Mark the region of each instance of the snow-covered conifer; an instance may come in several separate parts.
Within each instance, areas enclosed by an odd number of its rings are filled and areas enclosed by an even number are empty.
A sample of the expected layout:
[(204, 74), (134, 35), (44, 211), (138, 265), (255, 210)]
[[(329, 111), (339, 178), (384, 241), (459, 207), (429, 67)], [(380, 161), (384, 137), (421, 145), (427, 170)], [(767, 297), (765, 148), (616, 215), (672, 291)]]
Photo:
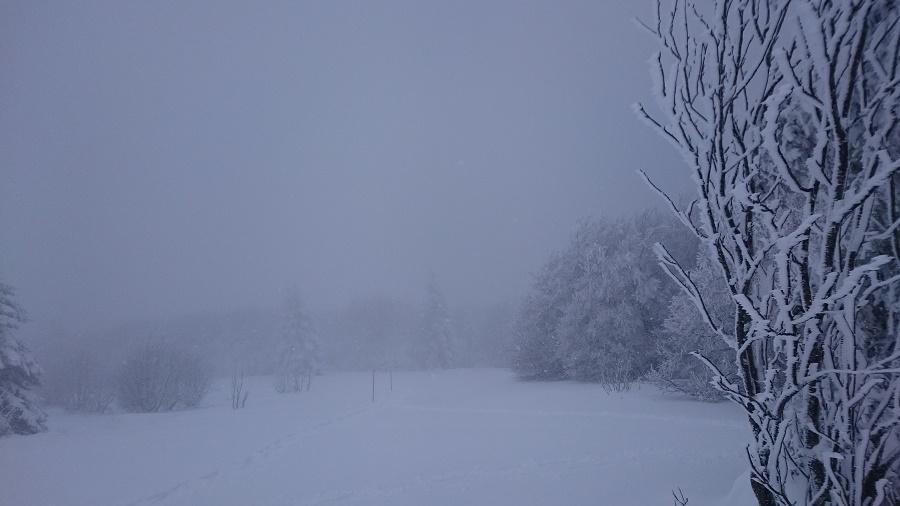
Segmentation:
[(0, 283), (0, 436), (11, 434), (32, 434), (46, 430), (46, 415), (38, 405), (34, 390), (40, 384), (41, 370), (28, 349), (12, 335), (24, 318), (24, 314), (16, 302), (14, 290), (8, 285)]
[(320, 345), (317, 333), (311, 317), (306, 311), (297, 290), (293, 289), (287, 293), (284, 305), (284, 318), (281, 342), (276, 373), (276, 390), (280, 392), (292, 391), (297, 392), (311, 389), (312, 379), (320, 369)]
[(445, 298), (437, 283), (435, 278), (432, 274), (427, 285), (421, 324), (420, 334), (416, 342), (416, 354), (420, 366), (429, 369), (441, 369), (449, 367), (452, 363), (453, 339), (453, 330)]

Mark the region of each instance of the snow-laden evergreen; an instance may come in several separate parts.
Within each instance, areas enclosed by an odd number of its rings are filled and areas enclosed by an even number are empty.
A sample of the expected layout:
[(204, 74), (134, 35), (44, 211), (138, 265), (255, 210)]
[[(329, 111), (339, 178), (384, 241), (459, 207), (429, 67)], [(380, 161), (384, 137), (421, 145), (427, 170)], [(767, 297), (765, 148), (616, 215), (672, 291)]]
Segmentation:
[(16, 302), (14, 290), (8, 285), (0, 282), (0, 436), (11, 434), (32, 434), (46, 430), (46, 415), (38, 404), (34, 389), (39, 386), (42, 371), (27, 348), (14, 337), (14, 331), (24, 319), (24, 314)]
[(448, 367), (452, 364), (454, 347), (453, 338), (453, 327), (445, 298), (433, 274), (427, 283), (421, 325), (420, 333), (414, 345), (414, 350), (419, 366), (428, 369), (443, 369)]
[(297, 392), (310, 390), (314, 376), (320, 369), (320, 345), (318, 335), (311, 317), (303, 306), (299, 293), (295, 290), (290, 290), (286, 296), (284, 306), (284, 318), (278, 365), (276, 372), (276, 390), (280, 392)]

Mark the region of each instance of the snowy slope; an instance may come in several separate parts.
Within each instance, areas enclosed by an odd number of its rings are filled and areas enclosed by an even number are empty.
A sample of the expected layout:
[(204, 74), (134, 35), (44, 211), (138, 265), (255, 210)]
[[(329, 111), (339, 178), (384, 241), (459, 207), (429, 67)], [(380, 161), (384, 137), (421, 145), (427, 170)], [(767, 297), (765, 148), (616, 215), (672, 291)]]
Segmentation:
[(607, 395), (596, 385), (569, 383), (522, 383), (502, 370), (459, 370), (436, 373), (394, 373), (394, 392), (388, 392), (387, 377), (379, 374), (376, 403), (371, 402), (371, 374), (334, 374), (317, 378), (311, 393), (274, 395), (269, 378), (254, 378), (247, 409), (232, 412), (224, 387), (211, 393), (206, 406), (196, 410), (165, 414), (85, 416), (52, 413), (48, 434), (0, 439), (0, 504), (7, 505), (425, 505), (605, 505), (671, 505), (671, 489), (681, 486), (693, 505), (724, 504), (736, 478), (744, 471), (742, 442), (746, 431), (737, 412), (727, 404), (704, 404), (665, 397), (649, 387), (626, 394)]

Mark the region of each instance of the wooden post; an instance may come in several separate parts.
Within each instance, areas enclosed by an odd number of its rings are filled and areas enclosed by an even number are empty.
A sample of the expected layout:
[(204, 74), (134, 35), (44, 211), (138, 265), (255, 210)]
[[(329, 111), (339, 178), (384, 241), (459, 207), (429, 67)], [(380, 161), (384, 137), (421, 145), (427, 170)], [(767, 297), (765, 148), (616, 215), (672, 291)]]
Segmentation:
[(393, 370), (391, 369), (390, 368), (389, 373), (390, 390), (392, 393), (393, 389), (393, 383), (392, 374)]
[(374, 404), (375, 400), (375, 369), (373, 369), (372, 372), (372, 401)]

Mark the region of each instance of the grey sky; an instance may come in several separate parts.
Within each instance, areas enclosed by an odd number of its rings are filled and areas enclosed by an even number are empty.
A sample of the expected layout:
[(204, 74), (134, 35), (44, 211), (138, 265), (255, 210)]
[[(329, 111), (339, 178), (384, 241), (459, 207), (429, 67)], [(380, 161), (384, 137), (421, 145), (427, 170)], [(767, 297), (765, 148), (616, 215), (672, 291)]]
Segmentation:
[(296, 282), (312, 306), (323, 307), (380, 291), (411, 299), (423, 291), (428, 270), (434, 270), (451, 303), (485, 302), (518, 294), (549, 251), (558, 248), (581, 216), (629, 212), (655, 203), (633, 171), (644, 167), (670, 185), (682, 174), (670, 148), (632, 116), (630, 104), (648, 95), (647, 59), (654, 45), (630, 20), (650, 12), (648, 2), (571, 1), (367, 2), (4, 2), (0, 10), (0, 277), (15, 285), (33, 320), (95, 326), (128, 318), (276, 304), (281, 288)]

